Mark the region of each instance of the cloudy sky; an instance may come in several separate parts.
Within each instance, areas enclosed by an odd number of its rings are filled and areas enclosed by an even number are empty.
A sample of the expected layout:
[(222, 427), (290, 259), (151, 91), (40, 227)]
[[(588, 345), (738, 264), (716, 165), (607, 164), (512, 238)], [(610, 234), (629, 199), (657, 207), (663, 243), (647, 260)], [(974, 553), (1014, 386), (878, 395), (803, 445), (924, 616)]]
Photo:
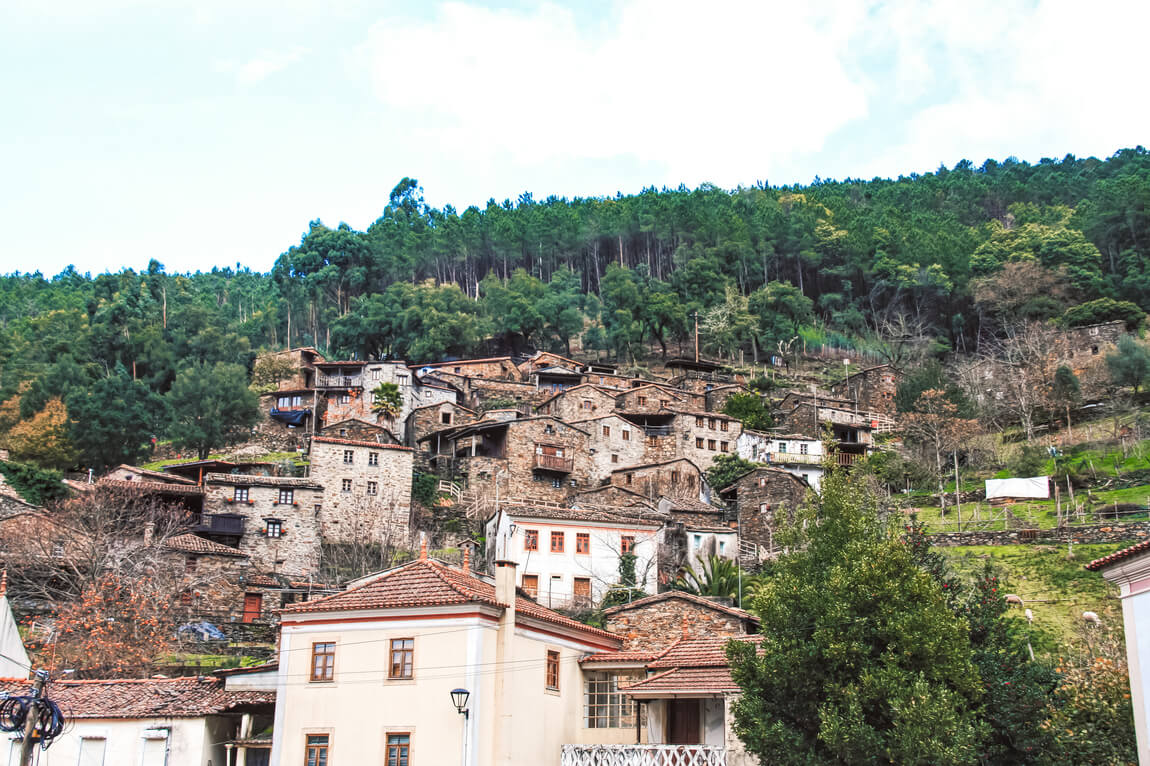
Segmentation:
[(418, 178), (431, 204), (478, 205), (531, 191), (537, 198), (636, 192), (645, 186), (781, 184), (824, 178), (889, 176), (928, 171), (966, 159), (1107, 156), (1119, 148), (1147, 143), (1150, 105), (1141, 88), (1150, 4), (1133, 0), (1083, 2), (987, 0), (775, 2), (771, 0), (586, 0), (576, 3), (350, 0), (5, 0), (0, 3), (0, 270), (58, 272), (69, 264), (93, 273), (160, 260), (171, 272), (240, 264), (263, 270), (298, 240), (312, 218), (364, 228), (381, 213), (391, 188), (403, 175)]

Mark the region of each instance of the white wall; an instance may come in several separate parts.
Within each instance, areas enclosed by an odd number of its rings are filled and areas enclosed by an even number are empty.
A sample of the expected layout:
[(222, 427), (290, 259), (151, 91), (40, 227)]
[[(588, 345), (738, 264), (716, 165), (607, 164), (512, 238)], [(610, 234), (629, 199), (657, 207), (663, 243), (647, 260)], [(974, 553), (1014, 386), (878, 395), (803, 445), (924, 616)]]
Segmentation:
[[(40, 753), (37, 763), (43, 766), (166, 766), (224, 766), (223, 745), (216, 745), (209, 733), (205, 717), (183, 719), (76, 719), (70, 722), (69, 729), (46, 750)], [(7, 763), (15, 766), (18, 762), (18, 748)], [(166, 740), (163, 735), (165, 730), (169, 732)], [(82, 748), (85, 760), (80, 760)]]

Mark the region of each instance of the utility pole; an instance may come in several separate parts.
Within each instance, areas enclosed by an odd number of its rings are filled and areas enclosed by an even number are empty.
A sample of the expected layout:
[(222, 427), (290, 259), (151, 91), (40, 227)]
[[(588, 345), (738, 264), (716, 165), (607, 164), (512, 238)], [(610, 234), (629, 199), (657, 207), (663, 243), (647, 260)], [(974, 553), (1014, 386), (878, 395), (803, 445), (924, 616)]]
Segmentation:
[(35, 679), (32, 691), (33, 702), (29, 705), (22, 738), (19, 762), (20, 766), (31, 766), (33, 750), (33, 738), (38, 722), (39, 708), (36, 703), (42, 695), (43, 689), (47, 681), (48, 675), (46, 671), (35, 671)]
[(691, 316), (694, 320), (694, 358), (696, 363), (698, 363), (700, 359), (699, 354), (699, 327), (698, 322), (699, 318), (699, 314), (696, 310)]

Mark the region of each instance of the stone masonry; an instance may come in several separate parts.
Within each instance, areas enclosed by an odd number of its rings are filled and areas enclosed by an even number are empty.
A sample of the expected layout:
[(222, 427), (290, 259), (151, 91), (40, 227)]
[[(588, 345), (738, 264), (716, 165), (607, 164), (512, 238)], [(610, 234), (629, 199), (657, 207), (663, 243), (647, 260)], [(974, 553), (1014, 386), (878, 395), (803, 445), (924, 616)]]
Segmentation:
[(659, 651), (683, 638), (685, 629), (688, 638), (705, 638), (717, 636), (734, 636), (757, 632), (759, 621), (754, 615), (734, 607), (682, 592), (669, 591), (658, 595), (646, 597), (632, 603), (613, 607), (604, 612), (604, 629), (619, 636), (623, 640), (622, 651)]
[(413, 453), (411, 447), (326, 437), (314, 437), (311, 444), (311, 478), (325, 487), (319, 516), (320, 532), (324, 541), (348, 543), (365, 541), (406, 543), (410, 535), (410, 511)]
[(720, 491), (720, 496), (734, 507), (739, 520), (740, 547), (745, 551), (755, 551), (744, 564), (756, 564), (773, 554), (776, 548), (773, 537), (776, 519), (782, 514), (792, 517), (795, 510), (804, 500), (809, 489), (806, 483), (791, 474), (779, 469), (760, 467), (747, 472), (732, 484)]

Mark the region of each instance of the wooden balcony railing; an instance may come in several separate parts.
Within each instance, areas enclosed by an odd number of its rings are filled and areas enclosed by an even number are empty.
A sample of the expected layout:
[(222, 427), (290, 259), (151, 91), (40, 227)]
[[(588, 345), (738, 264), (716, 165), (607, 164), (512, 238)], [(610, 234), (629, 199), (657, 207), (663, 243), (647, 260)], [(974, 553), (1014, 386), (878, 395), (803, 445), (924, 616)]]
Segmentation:
[(535, 454), (534, 466), (536, 469), (568, 473), (573, 472), (573, 458), (542, 454)]
[(345, 376), (341, 375), (321, 375), (317, 376), (316, 385), (317, 388), (362, 388), (364, 379), (362, 375)]

